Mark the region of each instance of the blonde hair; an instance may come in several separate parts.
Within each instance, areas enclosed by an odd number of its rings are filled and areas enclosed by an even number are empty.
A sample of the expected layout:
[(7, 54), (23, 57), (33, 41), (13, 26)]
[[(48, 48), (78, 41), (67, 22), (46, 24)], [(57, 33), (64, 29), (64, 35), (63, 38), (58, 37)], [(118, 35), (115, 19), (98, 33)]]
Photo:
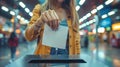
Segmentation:
[[(78, 28), (79, 23), (78, 18), (79, 20), (78, 15), (78, 14), (75, 8), (75, 0), (65, 0), (62, 5), (63, 9), (64, 7), (67, 12), (68, 13), (70, 13), (66, 15), (68, 15), (68, 18), (70, 18), (74, 27), (74, 24), (76, 27), (76, 24)], [(46, 1), (42, 6), (42, 11), (44, 11), (48, 9), (51, 9), (52, 6), (54, 6), (54, 8), (57, 3), (55, 2), (58, 0), (46, 0)]]

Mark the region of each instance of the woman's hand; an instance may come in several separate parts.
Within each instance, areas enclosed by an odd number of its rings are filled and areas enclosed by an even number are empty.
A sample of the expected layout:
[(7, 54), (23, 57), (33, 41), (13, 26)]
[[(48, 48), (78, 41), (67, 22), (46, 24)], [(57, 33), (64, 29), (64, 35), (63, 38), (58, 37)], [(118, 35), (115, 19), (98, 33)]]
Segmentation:
[(49, 10), (44, 12), (43, 12), (40, 17), (42, 21), (46, 23), (50, 26), (52, 30), (57, 30), (59, 26), (59, 21), (60, 23), (59, 18), (55, 11), (53, 10)]

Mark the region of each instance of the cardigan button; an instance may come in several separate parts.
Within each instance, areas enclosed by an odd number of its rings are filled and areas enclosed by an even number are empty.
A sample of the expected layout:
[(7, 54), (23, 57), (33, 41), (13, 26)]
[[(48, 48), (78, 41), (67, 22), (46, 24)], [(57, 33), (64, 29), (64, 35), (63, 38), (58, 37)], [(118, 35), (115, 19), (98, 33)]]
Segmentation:
[(76, 45), (79, 45), (79, 43), (76, 43)]
[(71, 35), (68, 37), (71, 38)]
[(69, 49), (70, 48), (73, 46), (69, 45)]
[(77, 39), (76, 42), (79, 42)]
[(41, 29), (42, 32), (44, 29)]

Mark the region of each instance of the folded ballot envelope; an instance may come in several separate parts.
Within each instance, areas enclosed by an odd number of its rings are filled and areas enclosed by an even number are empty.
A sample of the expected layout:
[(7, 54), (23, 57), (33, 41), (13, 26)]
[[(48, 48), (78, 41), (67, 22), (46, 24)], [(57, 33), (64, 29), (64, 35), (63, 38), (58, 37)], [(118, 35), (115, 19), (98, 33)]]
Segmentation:
[(65, 49), (66, 47), (67, 38), (68, 32), (68, 26), (66, 26), (63, 24), (68, 22), (62, 21), (60, 25), (59, 26), (57, 31), (53, 31), (47, 24), (45, 24), (44, 28), (45, 26), (44, 31), (42, 42), (43, 45), (51, 47)]

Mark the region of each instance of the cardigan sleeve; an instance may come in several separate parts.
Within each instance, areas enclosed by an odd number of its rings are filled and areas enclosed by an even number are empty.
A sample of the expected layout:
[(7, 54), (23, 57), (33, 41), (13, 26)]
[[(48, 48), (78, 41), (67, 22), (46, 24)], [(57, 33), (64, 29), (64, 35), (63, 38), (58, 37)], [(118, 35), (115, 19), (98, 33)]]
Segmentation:
[(37, 38), (39, 35), (40, 30), (41, 30), (42, 24), (43, 23), (40, 23), (41, 25), (38, 26), (41, 26), (41, 27), (37, 28), (37, 26), (35, 24), (36, 20), (37, 22), (39, 17), (40, 17), (41, 9), (41, 5), (39, 4), (37, 4), (34, 8), (32, 12), (33, 14), (33, 16), (31, 18), (29, 23), (25, 32), (25, 38), (29, 41), (31, 41)]

